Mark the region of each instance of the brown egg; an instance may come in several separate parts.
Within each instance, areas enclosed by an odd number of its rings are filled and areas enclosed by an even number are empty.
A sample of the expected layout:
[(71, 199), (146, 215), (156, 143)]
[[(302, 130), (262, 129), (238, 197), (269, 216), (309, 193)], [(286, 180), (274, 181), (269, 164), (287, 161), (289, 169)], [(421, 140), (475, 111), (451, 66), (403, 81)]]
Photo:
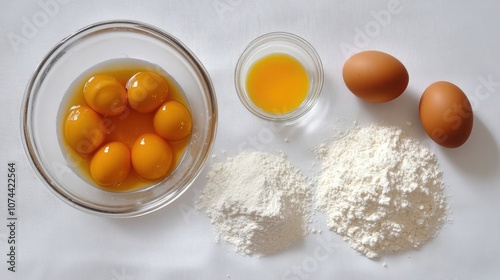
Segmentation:
[(429, 137), (438, 144), (448, 148), (455, 148), (464, 144), (470, 136), (473, 125), (473, 112), (470, 102), (467, 97), (461, 89), (452, 83), (444, 81), (439, 81), (432, 84), (426, 89), (421, 97), (419, 108), (419, 112), (422, 125)]
[(350, 91), (360, 98), (366, 101), (378, 103), (387, 102), (396, 98), (404, 92), (409, 82), (409, 75), (404, 65), (396, 58), (386, 53), (378, 51), (364, 51), (354, 55), (347, 60), (343, 67), (343, 78), (346, 85)]

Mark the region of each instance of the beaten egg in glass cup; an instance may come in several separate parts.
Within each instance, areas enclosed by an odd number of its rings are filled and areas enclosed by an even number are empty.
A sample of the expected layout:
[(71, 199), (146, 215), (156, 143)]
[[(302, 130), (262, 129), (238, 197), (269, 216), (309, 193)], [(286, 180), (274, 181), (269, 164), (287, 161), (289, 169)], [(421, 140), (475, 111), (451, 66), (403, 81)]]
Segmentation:
[(258, 117), (268, 120), (289, 123), (296, 121), (312, 109), (321, 92), (323, 84), (323, 68), (320, 57), (312, 46), (301, 37), (287, 32), (271, 32), (263, 35), (253, 40), (244, 50), (237, 63), (235, 73), (235, 84), (238, 97), (249, 111)]

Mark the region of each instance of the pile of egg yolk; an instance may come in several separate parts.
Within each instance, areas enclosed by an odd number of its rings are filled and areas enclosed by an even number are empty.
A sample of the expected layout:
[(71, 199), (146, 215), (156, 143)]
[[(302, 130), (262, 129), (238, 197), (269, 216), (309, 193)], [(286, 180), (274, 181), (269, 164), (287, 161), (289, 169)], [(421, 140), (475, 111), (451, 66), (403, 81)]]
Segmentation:
[[(94, 75), (87, 80), (83, 88), (83, 100), (78, 104), (71, 107), (64, 122), (63, 131), (66, 144), (70, 147), (88, 163), (88, 170), (93, 181), (101, 187), (110, 190), (117, 190), (124, 189), (121, 185), (128, 180), (128, 184), (134, 184), (134, 179), (145, 181), (158, 181), (166, 177), (175, 167), (179, 160), (179, 155), (187, 145), (192, 128), (192, 120), (190, 112), (177, 95), (168, 93), (170, 86), (162, 76), (154, 72), (142, 71), (130, 77), (125, 84), (121, 83), (113, 75), (101, 74)], [(128, 185), (125, 189), (135, 188)]]

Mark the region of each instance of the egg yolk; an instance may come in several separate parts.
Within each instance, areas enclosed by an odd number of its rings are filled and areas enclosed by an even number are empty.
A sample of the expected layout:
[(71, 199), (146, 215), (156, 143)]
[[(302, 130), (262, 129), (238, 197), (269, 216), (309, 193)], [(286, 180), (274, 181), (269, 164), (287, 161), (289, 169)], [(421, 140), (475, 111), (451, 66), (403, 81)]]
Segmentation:
[(131, 170), (131, 157), (129, 148), (124, 143), (114, 141), (103, 146), (94, 154), (90, 163), (90, 172), (92, 177), (95, 182), (102, 186), (114, 186), (118, 185), (127, 178)]
[(156, 134), (150, 133), (139, 136), (133, 146), (131, 152), (131, 156), (132, 166), (136, 173), (143, 178), (152, 180), (159, 179), (167, 175), (172, 163), (173, 157), (172, 149), (168, 143), (162, 138)]
[(181, 140), (190, 135), (192, 127), (192, 121), (190, 113), (186, 107), (179, 102), (171, 100), (165, 103), (159, 108), (154, 117), (154, 126), (156, 133), (169, 141), (177, 141)]
[(87, 105), (97, 112), (103, 115), (114, 116), (121, 114), (127, 107), (127, 94), (126, 90), (114, 77), (107, 75), (95, 75), (90, 78), (85, 85), (83, 92)]
[[(74, 167), (89, 183), (106, 191), (123, 192), (141, 189), (162, 180), (171, 174), (182, 161), (189, 145), (192, 132), (192, 116), (182, 88), (168, 75), (163, 75), (164, 72), (149, 72), (157, 66), (144, 62), (124, 60), (113, 60), (108, 64), (99, 65), (83, 73), (68, 90), (67, 102), (62, 104), (60, 128), (61, 144), (72, 160), (79, 163)], [(137, 97), (146, 92), (143, 102), (129, 102), (129, 90), (131, 95)], [(162, 137), (157, 131), (169, 131), (167, 138)], [(159, 129), (155, 129), (155, 116), (159, 114), (157, 122)], [(158, 113), (165, 106), (166, 112)]]
[(100, 115), (90, 108), (86, 106), (78, 106), (71, 109), (64, 123), (64, 136), (70, 147), (80, 154), (89, 154), (95, 151), (104, 141), (106, 137), (106, 130), (103, 124), (103, 121)]
[(247, 76), (246, 87), (250, 100), (257, 106), (268, 113), (277, 114), (285, 114), (294, 110), (300, 106), (306, 98), (309, 90), (309, 78), (306, 69), (298, 60), (287, 54), (278, 53), (266, 56), (255, 62), (250, 68)]
[(144, 71), (146, 72), (140, 72), (130, 78), (127, 84), (128, 101), (130, 105), (130, 107), (139, 112), (144, 113), (148, 113), (154, 111), (166, 101), (168, 96), (168, 84), (161, 76), (153, 72)]

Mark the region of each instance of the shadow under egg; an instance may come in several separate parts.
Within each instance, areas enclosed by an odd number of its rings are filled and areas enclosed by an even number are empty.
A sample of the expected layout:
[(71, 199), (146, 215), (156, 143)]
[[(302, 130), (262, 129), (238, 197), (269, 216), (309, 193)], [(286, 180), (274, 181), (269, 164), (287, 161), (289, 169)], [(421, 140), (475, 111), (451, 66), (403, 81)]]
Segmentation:
[(442, 147), (442, 152), (456, 168), (468, 175), (484, 180), (494, 177), (500, 170), (500, 153), (499, 146), (489, 129), (479, 117), (475, 116), (474, 119), (474, 123), (471, 135), (465, 144), (457, 148), (451, 149)]

